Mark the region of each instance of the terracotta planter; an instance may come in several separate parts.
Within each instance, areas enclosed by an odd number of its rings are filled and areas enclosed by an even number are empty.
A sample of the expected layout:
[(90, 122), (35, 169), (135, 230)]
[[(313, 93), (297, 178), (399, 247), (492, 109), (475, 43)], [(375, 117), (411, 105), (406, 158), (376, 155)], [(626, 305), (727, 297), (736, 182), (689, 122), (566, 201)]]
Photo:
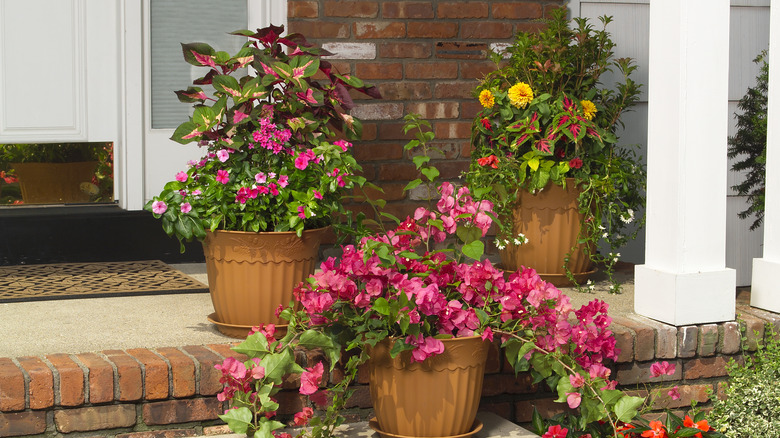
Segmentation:
[(485, 365), (490, 344), (477, 336), (444, 340), (445, 350), (443, 354), (432, 357), (421, 363), (411, 361), (411, 352), (407, 351), (392, 359), (389, 353), (391, 344), (388, 338), (370, 351), (369, 368), (369, 384), (374, 411), (376, 428), (380, 435), (410, 437), (449, 437), (476, 432), (475, 418), (481, 396)]
[(589, 258), (585, 251), (586, 245), (577, 243), (583, 217), (579, 211), (578, 200), (581, 190), (576, 187), (573, 179), (567, 179), (566, 189), (551, 183), (542, 191), (532, 195), (524, 189), (520, 191), (517, 202), (513, 210), (513, 230), (515, 234), (523, 233), (528, 239), (528, 243), (518, 246), (510, 245), (500, 253), (504, 269), (514, 271), (523, 266), (535, 269), (543, 279), (557, 286), (567, 286), (572, 285), (565, 274), (564, 262), (566, 255), (571, 252), (568, 266), (579, 283), (593, 273)]
[(18, 177), (24, 203), (29, 204), (58, 203), (69, 203), (88, 202), (90, 198), (89, 194), (81, 191), (80, 184), (84, 182), (90, 182), (95, 172), (98, 162), (92, 161), (90, 162), (53, 163), (10, 163)]
[(235, 231), (223, 231), (209, 232), (203, 242), (210, 293), (215, 311), (209, 318), (222, 333), (235, 337), (246, 337), (251, 327), (263, 324), (286, 324), (274, 315), (279, 305), (288, 305), (293, 298), (293, 289), (308, 276), (313, 273), (317, 262), (319, 245), (326, 228), (306, 230), (300, 238), (293, 232), (264, 232), (258, 233)]

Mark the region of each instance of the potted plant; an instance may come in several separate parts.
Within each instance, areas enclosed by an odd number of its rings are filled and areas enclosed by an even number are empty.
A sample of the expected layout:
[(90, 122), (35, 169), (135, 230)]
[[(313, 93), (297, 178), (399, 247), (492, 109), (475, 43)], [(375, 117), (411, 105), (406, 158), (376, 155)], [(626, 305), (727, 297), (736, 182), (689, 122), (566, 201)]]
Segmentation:
[[(605, 29), (611, 18), (601, 17), (603, 28), (596, 31), (586, 18), (575, 18), (573, 27), (569, 26), (565, 8), (553, 11), (545, 29), (537, 33), (520, 32), (507, 50), (508, 60), (497, 53), (491, 54), (498, 68), (487, 76), (475, 90), (482, 107), (474, 120), (472, 161), (466, 179), (476, 198), (493, 201), (500, 224), (495, 243), (502, 255), (502, 261), (509, 271), (524, 266), (534, 266), (547, 279), (563, 286), (568, 281), (581, 282), (593, 268), (593, 263), (602, 264), (610, 276), (619, 255), (616, 250), (636, 235), (636, 215), (644, 204), (645, 171), (632, 150), (617, 146), (616, 130), (621, 125), (620, 118), (638, 99), (641, 87), (630, 78), (636, 67), (629, 58), (612, 59), (614, 45)], [(612, 70), (619, 78), (613, 89), (602, 86), (603, 75)], [(597, 251), (600, 240), (606, 242), (611, 249), (606, 255)], [(555, 254), (538, 253), (548, 249), (558, 249)]]
[(18, 179), (23, 203), (64, 203), (112, 200), (113, 192), (111, 164), (112, 143), (63, 143), (61, 144), (0, 144), (0, 167), (8, 179), (12, 176)]
[(356, 174), (361, 170), (350, 152), (352, 144), (337, 135), (353, 139), (360, 137), (361, 123), (347, 113), (354, 106), (349, 91), (356, 90), (378, 99), (378, 91), (354, 77), (337, 73), (329, 63), (320, 58), (330, 53), (310, 45), (301, 34), (282, 35), (283, 27), (270, 26), (256, 31), (237, 31), (232, 34), (249, 39), (240, 51), (232, 56), (202, 43), (182, 44), (185, 61), (208, 70), (192, 86), (176, 93), (181, 101), (195, 103), (192, 116), (175, 130), (172, 140), (183, 144), (194, 143), (205, 150), (203, 159), (189, 163), (145, 208), (161, 219), (163, 230), (181, 240), (202, 239), (215, 314), (209, 316), (225, 334), (245, 337), (252, 325), (279, 322), (274, 310), (292, 299), (292, 287), (313, 271), (322, 234), (343, 210), (341, 199), (342, 193), (365, 180)]

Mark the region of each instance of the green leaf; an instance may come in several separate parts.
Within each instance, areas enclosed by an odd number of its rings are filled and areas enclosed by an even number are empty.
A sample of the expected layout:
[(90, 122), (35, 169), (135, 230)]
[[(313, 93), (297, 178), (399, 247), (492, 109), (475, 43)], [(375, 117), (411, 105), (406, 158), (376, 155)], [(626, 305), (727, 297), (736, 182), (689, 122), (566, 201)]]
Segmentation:
[(278, 421), (272, 420), (266, 421), (261, 421), (259, 428), (255, 431), (254, 438), (274, 438), (273, 431), (284, 427), (284, 424)]
[(414, 156), (412, 159), (417, 169), (419, 169), (425, 164), (429, 162), (431, 158), (429, 156), (425, 155), (417, 155), (419, 156)]
[(280, 385), (282, 384), (282, 378), (292, 367), (294, 360), (290, 349), (285, 349), (278, 353), (268, 354), (261, 360), (260, 365), (265, 368), (265, 378), (268, 380)]
[(618, 420), (627, 423), (633, 421), (637, 414), (639, 409), (643, 404), (645, 400), (644, 398), (631, 396), (624, 396), (615, 404), (614, 411)]
[(238, 82), (234, 77), (227, 75), (216, 75), (213, 79), (213, 86), (218, 90), (226, 93), (235, 99), (242, 97), (242, 91), (241, 87)]
[(437, 168), (433, 167), (426, 167), (428, 168), (423, 168), (420, 170), (422, 174), (426, 176), (427, 177), (429, 181), (433, 182), (440, 174), (439, 170)]
[(528, 161), (528, 165), (533, 171), (537, 171), (539, 167), (540, 163), (539, 159), (535, 157)]
[(456, 228), (456, 233), (459, 238), (464, 244), (468, 244), (475, 241), (480, 239), (482, 236), (481, 230), (477, 227), (473, 226), (461, 226)]
[(463, 245), (462, 250), (463, 254), (471, 258), (479, 261), (484, 253), (484, 243), (479, 240), (475, 240), (470, 243)]
[(181, 43), (184, 58), (186, 62), (196, 66), (206, 66), (210, 57), (215, 56), (216, 52), (211, 46), (205, 43), (195, 42), (193, 43)]
[(268, 342), (264, 334), (259, 332), (247, 337), (245, 341), (232, 348), (236, 352), (247, 355), (249, 358), (260, 357), (269, 353)]
[(178, 126), (171, 137), (171, 140), (175, 141), (182, 144), (186, 144), (191, 142), (200, 140), (202, 133), (199, 129), (198, 125), (195, 122), (187, 121)]
[(252, 413), (250, 409), (246, 407), (238, 407), (240, 408), (230, 409), (224, 414), (219, 416), (229, 427), (234, 432), (240, 434), (246, 434), (247, 431), (252, 421)]
[(399, 338), (394, 342), (390, 352), (391, 357), (395, 358), (399, 354), (404, 351), (412, 350), (415, 346), (406, 344), (403, 339)]
[(409, 182), (403, 189), (405, 192), (413, 189), (420, 185), (422, 182), (422, 180), (418, 178)]
[(386, 316), (390, 316), (390, 309), (388, 301), (384, 297), (380, 297), (375, 300), (374, 306), (373, 304), (372, 309), (382, 315)]

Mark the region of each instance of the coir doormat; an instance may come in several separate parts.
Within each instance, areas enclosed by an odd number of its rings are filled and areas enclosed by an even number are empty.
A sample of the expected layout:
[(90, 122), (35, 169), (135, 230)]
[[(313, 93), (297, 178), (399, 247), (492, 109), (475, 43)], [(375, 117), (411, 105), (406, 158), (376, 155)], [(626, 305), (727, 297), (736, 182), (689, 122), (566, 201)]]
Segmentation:
[(0, 266), (0, 303), (81, 298), (108, 297), (143, 295), (153, 295), (208, 292), (207, 286), (176, 270), (161, 261), (153, 260), (147, 261), (92, 263), (71, 263), (36, 265)]

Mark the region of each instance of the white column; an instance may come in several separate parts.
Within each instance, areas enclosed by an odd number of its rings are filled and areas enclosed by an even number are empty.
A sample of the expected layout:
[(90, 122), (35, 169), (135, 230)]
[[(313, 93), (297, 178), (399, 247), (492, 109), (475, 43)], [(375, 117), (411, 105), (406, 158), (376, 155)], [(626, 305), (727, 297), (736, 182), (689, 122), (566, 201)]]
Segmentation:
[(731, 320), (735, 317), (736, 272), (725, 267), (726, 229), (728, 88), (729, 0), (652, 0), (650, 4), (648, 163), (646, 263), (635, 268), (635, 313), (677, 326)]
[(768, 113), (766, 178), (763, 257), (754, 259), (752, 275), (751, 305), (775, 312), (780, 312), (780, 284), (778, 280), (780, 273), (780, 173), (780, 130), (777, 125), (780, 121), (780, 1), (773, 0), (770, 9), (769, 79), (768, 88)]

